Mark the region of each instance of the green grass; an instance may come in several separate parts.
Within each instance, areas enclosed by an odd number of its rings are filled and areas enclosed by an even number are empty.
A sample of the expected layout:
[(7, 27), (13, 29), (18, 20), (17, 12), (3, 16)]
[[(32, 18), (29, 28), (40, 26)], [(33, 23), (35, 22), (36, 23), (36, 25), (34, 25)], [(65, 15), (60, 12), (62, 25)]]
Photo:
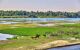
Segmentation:
[(79, 22), (78, 24), (65, 24), (61, 26), (68, 27), (80, 27), (80, 26)]
[(46, 32), (54, 32), (61, 29), (57, 28), (52, 27), (54, 28), (50, 27), (39, 27), (27, 28), (22, 27), (20, 28), (15, 28), (11, 29), (13, 28), (9, 29), (0, 30), (1, 33), (11, 34), (18, 35), (31, 35), (40, 34), (44, 34)]
[[(55, 41), (55, 40), (62, 40), (63, 38), (66, 40), (66, 38), (75, 38), (75, 37), (78, 37), (80, 39), (80, 28), (79, 28), (80, 27), (80, 24), (71, 24), (69, 25), (69, 24), (64, 24), (64, 25), (56, 26), (56, 27), (30, 27), (30, 26), (29, 27), (24, 27), (25, 26), (25, 24), (19, 27), (16, 26), (16, 28), (11, 28), (11, 27), (14, 27), (12, 25), (0, 25), (0, 33), (4, 33), (4, 34), (12, 34), (12, 35), (18, 35), (19, 38), (15, 39), (8, 40), (4, 42), (3, 41), (0, 41), (0, 50), (2, 50), (4, 48), (4, 49), (9, 50), (9, 49), (6, 48), (12, 48), (13, 49), (13, 48), (17, 48), (22, 46), (23, 47), (26, 46), (26, 48), (31, 48), (31, 47), (34, 47), (41, 44), (43, 44), (51, 41)], [(59, 32), (59, 31), (64, 31), (65, 33), (58, 36), (56, 36), (52, 38), (47, 38), (42, 36), (45, 32), (51, 32), (53, 33), (56, 34), (56, 32)], [(34, 36), (34, 35), (39, 34), (41, 35), (39, 39), (35, 40), (30, 37)], [(79, 33), (74, 35), (74, 34), (71, 33), (69, 35), (66, 34), (66, 32), (79, 32)], [(27, 35), (29, 35), (28, 37)], [(22, 37), (22, 36), (24, 36)], [(26, 26), (27, 26), (27, 25)], [(31, 25), (32, 26), (32, 25)], [(11, 49), (10, 50), (11, 50)]]
[[(80, 27), (80, 24), (63, 24), (65, 25), (61, 25), (56, 27), (23, 27), (13, 28), (9, 28), (11, 27), (4, 29), (0, 30), (0, 33), (9, 34), (17, 35), (24, 36), (28, 36), (26, 35), (32, 36), (38, 34), (42, 35), (46, 32), (50, 32), (54, 33), (59, 31), (70, 32), (70, 31), (79, 32), (80, 30), (80, 28), (77, 27)], [(63, 26), (65, 27), (60, 27)], [(6, 26), (5, 25), (5, 27), (6, 27)]]

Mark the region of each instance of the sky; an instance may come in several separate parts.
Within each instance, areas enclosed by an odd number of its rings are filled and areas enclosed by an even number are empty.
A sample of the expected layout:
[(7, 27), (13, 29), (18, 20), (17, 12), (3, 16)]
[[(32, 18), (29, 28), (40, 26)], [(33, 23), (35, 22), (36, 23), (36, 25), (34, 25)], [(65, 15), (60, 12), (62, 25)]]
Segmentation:
[(80, 0), (0, 0), (0, 10), (20, 10), (33, 11), (64, 11), (73, 12), (80, 11)]

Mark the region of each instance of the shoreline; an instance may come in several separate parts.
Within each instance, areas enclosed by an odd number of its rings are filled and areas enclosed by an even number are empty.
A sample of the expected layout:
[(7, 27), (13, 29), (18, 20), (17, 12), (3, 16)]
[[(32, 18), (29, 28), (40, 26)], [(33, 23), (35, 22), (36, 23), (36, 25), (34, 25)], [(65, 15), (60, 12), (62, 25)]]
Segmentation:
[[(79, 45), (80, 45), (80, 42), (67, 43), (67, 44), (55, 45), (54, 43), (50, 42), (45, 44), (40, 45), (40, 47), (38, 47), (34, 50), (45, 50), (53, 48), (57, 48), (70, 46)], [(54, 42), (54, 41), (53, 40), (53, 42)], [(51, 45), (51, 43), (52, 43), (52, 44)]]
[(60, 46), (59, 46), (48, 48), (46, 49), (57, 48), (66, 47), (71, 46), (80, 45), (80, 43), (74, 43), (76, 44), (71, 44)]

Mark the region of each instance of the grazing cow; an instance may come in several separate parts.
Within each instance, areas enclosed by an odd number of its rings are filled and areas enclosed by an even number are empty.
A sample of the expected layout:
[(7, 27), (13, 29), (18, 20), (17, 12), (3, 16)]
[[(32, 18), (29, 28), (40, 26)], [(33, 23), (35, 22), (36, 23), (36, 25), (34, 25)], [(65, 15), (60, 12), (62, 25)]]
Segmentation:
[(41, 36), (38, 34), (35, 34), (37, 35), (30, 38), (34, 39), (37, 39)]

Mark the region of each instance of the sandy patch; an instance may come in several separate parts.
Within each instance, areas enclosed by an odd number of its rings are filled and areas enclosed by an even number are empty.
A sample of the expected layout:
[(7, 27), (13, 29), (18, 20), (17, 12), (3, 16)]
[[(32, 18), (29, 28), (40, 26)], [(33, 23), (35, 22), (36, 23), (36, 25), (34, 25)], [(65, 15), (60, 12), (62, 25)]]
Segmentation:
[(36, 47), (38, 49), (43, 49), (52, 47), (65, 45), (69, 44), (69, 42), (64, 40), (58, 40), (44, 44), (41, 45)]

